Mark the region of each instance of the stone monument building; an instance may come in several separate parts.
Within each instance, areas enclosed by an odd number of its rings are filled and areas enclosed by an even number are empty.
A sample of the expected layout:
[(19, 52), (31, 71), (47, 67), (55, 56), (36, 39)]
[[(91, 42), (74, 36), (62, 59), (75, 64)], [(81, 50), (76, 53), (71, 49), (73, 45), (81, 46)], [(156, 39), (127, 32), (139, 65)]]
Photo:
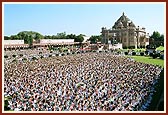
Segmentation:
[(123, 48), (135, 48), (146, 47), (144, 46), (149, 45), (149, 33), (146, 33), (145, 28), (141, 28), (138, 26), (136, 27), (134, 23), (123, 13), (121, 17), (113, 24), (115, 25), (111, 27), (113, 28), (107, 29), (105, 28), (107, 27), (102, 27), (102, 32), (101, 30), (102, 36), (102, 43), (105, 44), (112, 44), (112, 45), (117, 43), (121, 43)]

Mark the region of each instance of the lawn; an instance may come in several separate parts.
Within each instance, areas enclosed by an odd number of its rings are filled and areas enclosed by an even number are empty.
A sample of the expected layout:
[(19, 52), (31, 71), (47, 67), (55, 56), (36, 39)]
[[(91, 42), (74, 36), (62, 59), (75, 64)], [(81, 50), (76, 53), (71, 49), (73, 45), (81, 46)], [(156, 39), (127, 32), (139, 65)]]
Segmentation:
[(136, 52), (141, 52), (145, 51), (145, 48), (141, 48), (137, 49), (123, 49), (119, 51), (127, 52), (129, 50), (134, 50)]
[(152, 57), (138, 56), (129, 56), (127, 57), (131, 57), (136, 61), (146, 63), (156, 65), (160, 65), (158, 66), (164, 67), (164, 60), (160, 59), (153, 59)]

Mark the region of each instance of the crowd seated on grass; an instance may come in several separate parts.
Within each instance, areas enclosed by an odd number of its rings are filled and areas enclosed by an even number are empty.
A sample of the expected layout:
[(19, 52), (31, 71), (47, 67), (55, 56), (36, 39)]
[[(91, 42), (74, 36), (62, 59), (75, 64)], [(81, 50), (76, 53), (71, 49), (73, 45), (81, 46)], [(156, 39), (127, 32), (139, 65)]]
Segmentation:
[(32, 61), (23, 63), (19, 62), (15, 63), (6, 63), (4, 66), (4, 97), (11, 97), (8, 101), (9, 105), (8, 106), (11, 110), (18, 111), (140, 111), (146, 110), (150, 103), (152, 98), (152, 96), (155, 91), (154, 86), (157, 82), (160, 76), (159, 75), (162, 69), (161, 67), (156, 66), (137, 62), (128, 58), (121, 56), (113, 55), (109, 53), (94, 53), (90, 53), (71, 55), (62, 56), (58, 56), (40, 59), (36, 61)]

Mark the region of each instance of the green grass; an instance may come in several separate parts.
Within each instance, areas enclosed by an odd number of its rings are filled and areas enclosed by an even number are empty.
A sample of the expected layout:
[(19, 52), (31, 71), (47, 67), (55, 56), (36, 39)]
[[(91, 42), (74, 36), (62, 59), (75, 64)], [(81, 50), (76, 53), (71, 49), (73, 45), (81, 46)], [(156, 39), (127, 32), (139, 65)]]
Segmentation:
[(162, 46), (158, 47), (155, 49), (158, 50), (163, 51), (164, 49), (164, 47)]
[(122, 49), (119, 51), (127, 52), (129, 50), (134, 50), (136, 52), (140, 52), (145, 51), (145, 48), (141, 48), (143, 49), (140, 48), (138, 49)]
[(164, 67), (164, 60), (160, 59), (153, 59), (152, 57), (138, 56), (129, 56), (127, 57), (131, 57), (136, 61), (149, 64), (155, 65), (159, 66), (158, 65), (162, 67)]

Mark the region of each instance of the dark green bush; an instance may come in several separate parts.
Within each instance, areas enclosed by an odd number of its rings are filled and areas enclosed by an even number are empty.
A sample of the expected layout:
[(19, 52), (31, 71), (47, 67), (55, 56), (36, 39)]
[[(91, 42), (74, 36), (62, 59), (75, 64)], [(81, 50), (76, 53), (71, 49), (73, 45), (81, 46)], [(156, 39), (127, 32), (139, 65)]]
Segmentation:
[(135, 56), (136, 54), (136, 52), (132, 52), (132, 55)]
[(153, 53), (150, 53), (149, 56), (152, 57), (153, 57)]
[(129, 47), (124, 46), (123, 49), (127, 49)]
[(156, 57), (160, 57), (160, 53), (155, 54), (158, 56)]
[(140, 55), (143, 56), (144, 56), (144, 52), (140, 52)]
[(128, 52), (124, 52), (126, 56), (127, 54), (128, 56)]
[(146, 49), (145, 54), (148, 55), (148, 51)]
[(153, 56), (153, 59), (157, 58), (157, 54), (153, 54), (152, 58)]
[(131, 49), (135, 49), (135, 46), (130, 46), (127, 48)]

